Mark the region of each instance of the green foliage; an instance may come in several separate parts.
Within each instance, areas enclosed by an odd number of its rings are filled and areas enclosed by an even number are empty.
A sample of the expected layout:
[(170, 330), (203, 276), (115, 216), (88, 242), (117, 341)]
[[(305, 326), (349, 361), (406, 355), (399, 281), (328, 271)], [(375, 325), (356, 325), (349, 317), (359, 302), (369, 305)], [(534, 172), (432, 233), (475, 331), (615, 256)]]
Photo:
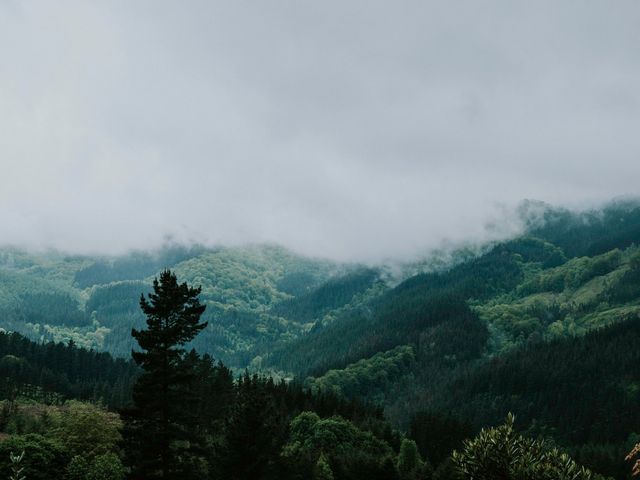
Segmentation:
[(206, 307), (200, 304), (198, 297), (201, 289), (189, 287), (186, 283), (178, 283), (176, 275), (166, 269), (153, 283), (153, 293), (148, 294), (148, 300), (143, 296), (140, 301), (141, 308), (147, 317), (147, 330), (132, 330), (132, 336), (138, 341), (141, 351), (133, 351), (132, 356), (143, 372), (134, 385), (133, 396), (135, 406), (129, 416), (127, 436), (131, 450), (129, 459), (136, 478), (176, 478), (181, 475), (191, 479), (193, 472), (187, 473), (189, 458), (200, 440), (196, 432), (191, 430), (191, 386), (196, 377), (196, 362), (186, 356), (184, 345), (192, 340), (207, 325), (199, 320)]
[(276, 283), (276, 288), (280, 291), (286, 294), (294, 297), (303, 296), (319, 286), (324, 280), (323, 275), (320, 275), (313, 266), (313, 264), (299, 265), (295, 270), (291, 272), (285, 271), (282, 277)]
[(593, 278), (605, 275), (620, 267), (625, 259), (621, 251), (616, 249), (596, 257), (583, 257), (575, 258), (561, 266), (543, 270), (532, 278), (518, 286), (516, 292), (520, 295), (529, 295), (534, 293), (547, 292), (561, 292), (565, 290), (573, 290), (583, 285)]
[(461, 480), (455, 467), (453, 462), (449, 456), (434, 470), (432, 477), (433, 480)]
[(418, 480), (422, 473), (424, 468), (424, 463), (421, 458), (416, 443), (412, 440), (404, 438), (402, 441), (399, 454), (398, 453), (397, 468), (401, 480)]
[(309, 293), (338, 272), (339, 267), (331, 262), (303, 258), (278, 247), (266, 246), (207, 249), (199, 246), (189, 247), (170, 246), (154, 252), (134, 252), (120, 257), (74, 257), (55, 254), (38, 255), (14, 249), (0, 249), (0, 313), (4, 328), (22, 333), (33, 339), (60, 342), (74, 341), (77, 345), (106, 351), (127, 358), (134, 346), (130, 334), (130, 329), (144, 327), (144, 318), (138, 307), (137, 298), (151, 289), (151, 276), (170, 266), (189, 282), (204, 286), (201, 298), (209, 307), (204, 319), (211, 324), (192, 345), (203, 353), (210, 353), (232, 365), (245, 368), (257, 356), (268, 350), (270, 345), (296, 337), (304, 333), (312, 324), (268, 313), (278, 302)]
[[(28, 479), (35, 478), (64, 478), (68, 480), (107, 479), (120, 480), (124, 479), (124, 469), (120, 460), (121, 422), (118, 415), (93, 404), (72, 400), (61, 406), (53, 406), (30, 402), (3, 402), (3, 408), (9, 406), (9, 421), (7, 426), (0, 425), (0, 430), (12, 434), (4, 442), (0, 442), (0, 454), (4, 455), (8, 451), (24, 451), (24, 459), (20, 465)], [(0, 460), (0, 476), (5, 472), (3, 464)]]
[(207, 352), (233, 366), (245, 368), (257, 356), (269, 351), (273, 344), (289, 340), (303, 334), (309, 327), (306, 320), (283, 317), (272, 309), (279, 303), (291, 298), (290, 294), (278, 288), (291, 290), (290, 279), (300, 275), (306, 276), (305, 283), (300, 289), (301, 295), (327, 280), (336, 267), (329, 262), (304, 259), (279, 247), (263, 246), (240, 249), (221, 249), (206, 253), (176, 265), (175, 272), (190, 282), (202, 286), (201, 298), (208, 308), (203, 318), (211, 324), (192, 345), (202, 352)]
[[(640, 342), (640, 323), (635, 315), (627, 320), (577, 338), (564, 338), (546, 342), (531, 342), (519, 348), (449, 375), (440, 383), (432, 383), (425, 405), (433, 412), (452, 412), (456, 417), (468, 420), (474, 429), (497, 423), (509, 410), (517, 414), (521, 424), (535, 435), (552, 438), (561, 445), (571, 446), (571, 451), (579, 454), (583, 445), (610, 445), (597, 450), (597, 463), (586, 462), (584, 454), (579, 455), (581, 462), (604, 474), (618, 477), (624, 466), (623, 458), (629, 432), (640, 432), (640, 412), (637, 407), (640, 397), (640, 377), (637, 367), (640, 363), (640, 352), (637, 347)], [(421, 431), (428, 431), (429, 424), (411, 434), (422, 450)], [(432, 446), (435, 441), (428, 434), (427, 440)], [(429, 448), (425, 448), (422, 453), (430, 456)], [(420, 392), (414, 385), (413, 392)]]
[(470, 480), (494, 480), (499, 479), (510, 480), (584, 480), (601, 479), (602, 477), (576, 464), (568, 455), (546, 445), (544, 441), (528, 439), (516, 433), (513, 426), (514, 418), (509, 415), (505, 424), (497, 428), (483, 429), (474, 440), (466, 441), (462, 450), (453, 454), (453, 462), (461, 477)]
[(528, 211), (536, 214), (528, 216), (530, 234), (548, 241), (561, 248), (568, 257), (593, 256), (618, 248), (625, 248), (637, 242), (640, 237), (640, 206), (637, 200), (610, 202), (610, 204), (601, 209), (581, 212), (573, 212), (567, 209), (553, 208), (546, 205), (534, 205), (532, 201), (522, 207), (523, 212)]
[(90, 469), (90, 462), (83, 456), (78, 455), (73, 457), (67, 467), (66, 472), (66, 480), (86, 480)]
[[(186, 477), (223, 478), (239, 471), (246, 478), (309, 478), (330, 472), (335, 480), (389, 478), (408, 473), (396, 452), (409, 449), (376, 412), (349, 409), (347, 399), (361, 398), (381, 406), (396, 426), (409, 431), (421, 455), (437, 466), (433, 478), (450, 478), (452, 466), (445, 458), (478, 428), (499, 422), (508, 411), (516, 412), (527, 431), (566, 446), (584, 465), (620, 477), (621, 453), (630, 431), (640, 431), (636, 405), (640, 398), (640, 379), (637, 374), (637, 320), (640, 309), (640, 256), (636, 245), (640, 239), (640, 206), (631, 203), (612, 205), (599, 212), (576, 213), (542, 208), (537, 219), (530, 215), (527, 235), (453, 256), (431, 259), (403, 270), (430, 271), (410, 277), (391, 289), (376, 271), (302, 258), (277, 247), (252, 247), (240, 249), (178, 249), (157, 253), (139, 252), (116, 258), (68, 257), (59, 254), (33, 255), (13, 249), (0, 249), (0, 311), (5, 329), (20, 330), (39, 340), (72, 338), (76, 344), (128, 356), (132, 347), (131, 328), (140, 331), (146, 324), (134, 298), (151, 290), (150, 277), (163, 267), (171, 267), (189, 282), (203, 285), (200, 301), (208, 307), (201, 319), (209, 324), (178, 353), (189, 379), (178, 388), (182, 429), (196, 434), (175, 441)], [(61, 412), (52, 412), (46, 422), (15, 407), (26, 396), (54, 404), (70, 397), (100, 400), (112, 407), (125, 405), (135, 368), (65, 345), (34, 346), (13, 335), (0, 336), (0, 393), (9, 400), (0, 412), (0, 428), (12, 434), (40, 432), (68, 452), (79, 451), (54, 433)], [(304, 393), (294, 381), (290, 386), (247, 374), (234, 385), (231, 373), (207, 355), (186, 352), (193, 347), (237, 367), (270, 368), (288, 377), (296, 375), (315, 391), (315, 395)], [(319, 431), (311, 430), (308, 449), (290, 439), (289, 424), (302, 410), (315, 410)], [(367, 444), (340, 438), (361, 438), (348, 425), (389, 447), (374, 457)], [(98, 456), (117, 453), (107, 446), (103, 453), (82, 451), (85, 471)], [(426, 467), (415, 475), (429, 477)], [(347, 425), (331, 417), (340, 414)]]
[(55, 440), (66, 448), (70, 455), (92, 460), (97, 457), (115, 451), (122, 438), (121, 434), (122, 422), (118, 415), (95, 405), (72, 400), (67, 402), (59, 409), (54, 412), (50, 421), (54, 426), (52, 430), (52, 435)]
[(141, 281), (121, 281), (93, 287), (90, 292), (90, 295), (85, 305), (86, 311), (99, 320), (101, 324), (112, 327), (113, 319), (120, 319), (124, 316), (137, 314), (142, 317), (139, 306), (139, 298), (141, 294), (149, 293), (150, 289), (149, 285)]
[(627, 268), (620, 276), (614, 287), (609, 289), (607, 300), (611, 302), (624, 303), (633, 300), (637, 300), (640, 290), (640, 251), (635, 251), (629, 260)]
[(65, 398), (74, 398), (104, 402), (109, 407), (125, 407), (130, 401), (130, 389), (134, 379), (138, 372), (133, 364), (120, 359), (115, 361), (108, 353), (100, 353), (79, 348), (71, 343), (67, 345), (50, 343), (37, 344), (16, 333), (0, 333), (0, 378), (8, 380), (0, 382), (0, 398), (15, 399), (24, 397), (51, 403), (59, 402)]
[(53, 440), (37, 434), (16, 435), (0, 443), (0, 478), (8, 478), (12, 474), (13, 464), (9, 456), (14, 452), (25, 452), (25, 457), (21, 460), (21, 465), (24, 469), (22, 473), (28, 480), (49, 480), (53, 478), (63, 478), (69, 457), (63, 446)]
[[(331, 391), (351, 397), (362, 397), (385, 405), (385, 412), (396, 424), (405, 425), (418, 405), (431, 410), (436, 417), (447, 418), (450, 412), (464, 424), (471, 420), (472, 425), (461, 429), (455, 439), (438, 442), (436, 435), (423, 437), (419, 446), (427, 457), (435, 452), (437, 465), (478, 427), (496, 422), (510, 409), (517, 410), (526, 423), (537, 419), (553, 430), (552, 436), (572, 446), (604, 441), (618, 448), (630, 430), (640, 430), (633, 406), (638, 399), (634, 369), (636, 334), (629, 331), (630, 325), (578, 341), (573, 338), (613, 324), (635, 320), (640, 312), (640, 283), (635, 280), (637, 250), (628, 237), (608, 250), (598, 250), (593, 257), (578, 257), (573, 253), (565, 257), (563, 249), (544, 238), (526, 237), (506, 243), (446, 271), (414, 276), (370, 303), (366, 309), (354, 310), (274, 352), (266, 361), (309, 378), (308, 384), (322, 391)], [(598, 463), (611, 474), (622, 462), (611, 450), (601, 449), (604, 460)], [(413, 358), (409, 364), (395, 361), (395, 352), (411, 347)], [(449, 446), (438, 452), (438, 444)], [(470, 304), (471, 314), (463, 311)], [(583, 228), (580, 235), (590, 237)]]
[[(386, 468), (385, 459), (396, 456), (390, 446), (370, 433), (359, 429), (352, 423), (341, 417), (334, 417), (323, 419), (313, 412), (304, 412), (292, 420), (288, 443), (282, 448), (282, 455), (287, 463), (289, 470), (311, 477), (315, 471), (322, 455), (324, 459), (322, 463), (330, 464), (333, 475), (336, 479), (349, 479), (370, 478), (382, 475)], [(395, 477), (395, 467), (393, 472)]]
[(9, 480), (26, 480), (26, 477), (23, 475), (24, 467), (21, 465), (24, 458), (25, 452), (23, 451), (19, 454), (10, 453), (11, 470), (12, 470)]
[[(512, 348), (532, 337), (553, 338), (579, 335), (625, 318), (627, 310), (621, 310), (621, 302), (635, 301), (640, 304), (640, 291), (629, 274), (633, 270), (634, 258), (638, 255), (636, 246), (622, 252), (617, 249), (595, 257), (585, 257), (575, 258), (558, 267), (547, 269), (530, 269), (526, 279), (514, 291), (485, 302), (476, 302), (473, 308), (488, 325), (492, 334), (490, 349), (493, 354)], [(634, 304), (631, 311), (639, 310)]]
[(119, 457), (113, 453), (106, 453), (96, 457), (93, 461), (87, 476), (87, 480), (123, 480), (125, 477), (125, 470)]
[(192, 247), (172, 246), (165, 247), (154, 253), (144, 252), (132, 252), (126, 255), (111, 259), (107, 258), (89, 259), (89, 264), (78, 270), (74, 276), (74, 282), (79, 288), (84, 289), (92, 286), (128, 280), (141, 280), (158, 272), (163, 269), (169, 268), (183, 261), (197, 256), (206, 250), (202, 247), (197, 245)]
[(271, 382), (266, 383), (256, 375), (252, 376), (246, 373), (238, 382), (233, 403), (228, 415), (227, 432), (225, 450), (221, 462), (222, 478), (259, 478), (270, 471), (270, 464), (277, 455), (286, 430), (285, 419), (276, 413), (277, 408), (269, 391), (276, 386)]
[(440, 465), (455, 449), (459, 449), (462, 445), (463, 441), (471, 437), (474, 432), (471, 425), (452, 416), (423, 411), (415, 414), (411, 420), (409, 433), (409, 437), (415, 441), (423, 458), (429, 461), (435, 465)]
[(417, 336), (448, 322), (471, 322), (475, 317), (469, 309), (467, 302), (471, 299), (483, 300), (511, 290), (524, 278), (520, 255), (510, 251), (508, 245), (498, 245), (482, 256), (458, 265), (445, 272), (423, 274), (412, 277), (360, 309), (349, 311), (342, 317), (323, 328), (314, 329), (306, 336), (272, 352), (269, 361), (275, 367), (302, 375), (319, 375), (330, 369), (343, 368), (349, 364), (399, 346), (415, 342)]
[(59, 281), (51, 280), (37, 276), (31, 273), (0, 268), (0, 316), (3, 328), (22, 332), (33, 335), (43, 335), (46, 339), (45, 324), (53, 328), (63, 326), (70, 329), (91, 329), (89, 317), (81, 309), (79, 292)]
[(73, 457), (67, 468), (65, 480), (124, 480), (126, 472), (119, 457), (113, 453), (106, 453), (97, 456), (88, 461), (86, 457), (80, 456)]
[(270, 313), (303, 323), (312, 321), (321, 318), (329, 312), (350, 303), (354, 296), (369, 289), (378, 278), (379, 272), (372, 269), (360, 269), (337, 278), (333, 278), (306, 294), (279, 302), (272, 309)]
[(307, 380), (308, 384), (312, 389), (322, 391), (330, 391), (339, 395), (344, 395), (350, 398), (357, 397), (362, 398), (366, 397), (374, 402), (383, 400), (386, 389), (397, 381), (402, 375), (407, 373), (415, 360), (415, 355), (411, 346), (401, 346), (387, 352), (379, 353), (368, 359), (363, 359), (340, 370), (331, 370), (325, 373), (322, 377), (316, 378), (311, 377)]
[(324, 454), (321, 454), (318, 459), (315, 465), (313, 472), (313, 480), (334, 480), (333, 473), (329, 464)]
[(535, 237), (524, 236), (524, 237), (511, 241), (506, 244), (510, 251), (520, 256), (524, 262), (538, 264), (544, 268), (556, 267), (566, 262), (566, 258), (564, 253), (561, 248), (551, 243)]
[(617, 479), (628, 478), (630, 464), (620, 461), (626, 456), (629, 451), (629, 445), (606, 443), (598, 442), (600, 443), (588, 443), (570, 448), (570, 455), (580, 464), (595, 472), (605, 473), (609, 476)]
[(177, 266), (175, 270), (176, 274), (184, 278), (189, 278), (191, 282), (201, 286), (203, 298), (206, 298), (209, 305), (223, 309), (234, 308), (245, 311), (259, 312), (287, 297), (276, 289), (276, 283), (282, 274), (280, 267), (270, 261), (269, 253), (264, 253), (259, 249), (244, 251), (229, 250), (223, 255), (219, 252), (207, 253), (184, 262)]
[[(387, 441), (398, 444), (397, 435), (381, 417), (381, 413), (366, 407), (355, 401), (346, 401), (327, 394), (315, 396), (294, 383), (275, 382), (271, 379), (246, 374), (235, 383), (232, 373), (221, 364), (215, 365), (210, 357), (200, 356), (192, 351), (183, 355), (184, 370), (193, 373), (176, 406), (182, 410), (176, 421), (183, 422), (191, 437), (181, 436), (171, 447), (180, 447), (180, 478), (237, 478), (294, 479), (280, 453), (288, 438), (288, 424), (299, 411), (312, 410), (322, 417), (339, 418), (371, 443), (387, 445)], [(12, 442), (39, 431), (42, 440), (59, 447), (61, 461), (37, 464), (37, 478), (98, 479), (122, 479), (124, 470), (119, 457), (120, 421), (117, 415), (94, 405), (71, 401), (59, 407), (16, 401), (2, 402), (0, 431), (13, 424), (25, 435), (9, 437)], [(336, 474), (338, 479), (378, 478), (366, 476), (372, 473), (394, 472), (393, 449), (387, 446), (384, 457), (374, 459), (368, 454), (362, 459), (357, 448), (339, 464), (342, 470)], [(146, 459), (129, 436), (124, 444), (127, 456), (135, 468)], [(128, 427), (141, 425), (140, 417), (131, 411), (124, 411)], [(152, 443), (165, 433), (156, 431), (155, 438), (144, 437)], [(362, 476), (357, 473), (362, 466), (367, 467)], [(28, 456), (33, 452), (33, 448), (25, 448)], [(379, 478), (396, 478), (388, 475)], [(357, 423), (349, 424), (347, 418)]]

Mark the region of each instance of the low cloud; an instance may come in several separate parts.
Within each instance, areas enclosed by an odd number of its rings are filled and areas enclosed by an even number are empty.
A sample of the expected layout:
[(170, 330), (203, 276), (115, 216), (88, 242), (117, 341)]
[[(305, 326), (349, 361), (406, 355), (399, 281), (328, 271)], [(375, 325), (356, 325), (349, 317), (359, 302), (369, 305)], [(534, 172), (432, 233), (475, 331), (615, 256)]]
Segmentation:
[(57, 2), (14, 1), (1, 4), (0, 8), (0, 242), (36, 247), (49, 246), (69, 251), (114, 253), (158, 246), (169, 236), (178, 241), (212, 243), (278, 242), (304, 253), (348, 260), (403, 258), (450, 241), (487, 238), (518, 227), (505, 220), (524, 197), (573, 206), (638, 192), (640, 173), (640, 28), (639, 2), (424, 2), (420, 1), (228, 2)]

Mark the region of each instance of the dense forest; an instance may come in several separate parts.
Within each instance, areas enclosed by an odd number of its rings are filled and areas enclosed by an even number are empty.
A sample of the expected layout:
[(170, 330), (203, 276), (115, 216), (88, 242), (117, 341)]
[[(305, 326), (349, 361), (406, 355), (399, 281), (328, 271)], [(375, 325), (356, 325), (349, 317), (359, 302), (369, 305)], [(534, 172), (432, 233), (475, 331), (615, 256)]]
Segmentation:
[[(463, 443), (460, 435), (446, 447), (459, 447), (459, 451), (445, 451), (437, 469), (419, 451), (418, 442), (392, 428), (378, 408), (326, 392), (313, 393), (297, 384), (246, 373), (236, 378), (221, 362), (215, 363), (210, 356), (184, 347), (208, 325), (200, 319), (206, 307), (198, 299), (201, 289), (178, 283), (174, 273), (166, 270), (153, 283), (153, 292), (139, 301), (146, 318), (146, 328), (131, 330), (139, 348), (132, 353), (134, 362), (112, 361), (108, 354), (98, 354), (69, 345), (35, 344), (16, 334), (4, 335), (7, 350), (24, 355), (29, 369), (3, 371), (3, 379), (17, 386), (2, 403), (1, 427), (7, 438), (0, 441), (0, 472), (12, 478), (44, 478), (134, 480), (159, 478), (170, 479), (344, 479), (417, 480), (459, 478), (570, 478), (583, 480), (603, 478), (574, 462), (567, 455), (540, 440), (531, 441), (514, 432), (512, 415), (501, 428), (482, 430), (476, 438)], [(56, 368), (70, 370), (78, 359), (99, 359), (105, 367), (126, 366), (130, 372), (137, 365), (130, 395), (118, 413), (109, 412), (94, 398), (91, 404), (67, 398), (75, 392), (56, 392), (64, 384), (49, 385), (31, 374), (47, 371), (46, 360), (58, 360)], [(82, 379), (90, 368), (76, 368), (72, 381)], [(410, 431), (423, 443), (425, 431)], [(451, 429), (446, 438), (459, 426), (455, 423), (440, 426)]]
[[(214, 248), (169, 246), (155, 253), (135, 252), (122, 257), (109, 258), (70, 256), (54, 252), (31, 253), (14, 248), (0, 249), (0, 313), (3, 328), (19, 332), (32, 339), (58, 342), (72, 340), (79, 346), (107, 351), (117, 356), (128, 358), (134, 344), (130, 335), (130, 328), (144, 325), (144, 317), (138, 306), (139, 295), (150, 290), (153, 276), (162, 268), (173, 268), (183, 279), (202, 287), (201, 299), (207, 304), (206, 317), (210, 325), (194, 341), (193, 346), (237, 368), (244, 368), (254, 361), (259, 363), (262, 353), (268, 351), (275, 342), (296, 338), (310, 329), (319, 313), (329, 318), (333, 312), (378, 292), (377, 279), (373, 271), (360, 272), (361, 267), (335, 264), (324, 260), (307, 259), (276, 246), (261, 246), (238, 248)], [(295, 304), (285, 305), (294, 298), (305, 304), (306, 313), (300, 316), (294, 315)]]
[[(150, 311), (140, 307), (140, 295), (158, 295), (154, 278), (167, 267), (183, 282), (199, 287), (197, 298), (202, 305), (197, 332), (182, 339), (175, 363), (185, 370), (175, 378), (189, 378), (179, 399), (190, 415), (176, 414), (176, 432), (197, 432), (197, 437), (175, 439), (185, 450), (176, 469), (195, 478), (400, 478), (598, 478), (591, 471), (616, 479), (628, 478), (631, 469), (624, 457), (640, 439), (640, 368), (635, 347), (640, 337), (640, 203), (617, 201), (598, 211), (573, 212), (528, 201), (519, 212), (526, 231), (520, 237), (466, 249), (405, 265), (345, 265), (302, 257), (275, 246), (237, 248), (169, 247), (155, 253), (139, 252), (116, 258), (69, 256), (54, 252), (32, 253), (9, 247), (0, 251), (0, 351), (0, 392), (3, 402), (0, 430), (11, 437), (0, 444), (0, 472), (13, 468), (8, 453), (28, 444), (47, 453), (22, 459), (29, 478), (98, 478), (100, 467), (134, 477), (145, 451), (128, 437), (143, 421), (140, 396), (136, 391), (145, 381), (144, 342), (138, 333), (149, 329)], [(87, 414), (116, 427), (99, 453), (81, 452), (66, 444), (60, 433), (64, 423)], [(36, 458), (55, 457), (59, 471), (40, 477)]]

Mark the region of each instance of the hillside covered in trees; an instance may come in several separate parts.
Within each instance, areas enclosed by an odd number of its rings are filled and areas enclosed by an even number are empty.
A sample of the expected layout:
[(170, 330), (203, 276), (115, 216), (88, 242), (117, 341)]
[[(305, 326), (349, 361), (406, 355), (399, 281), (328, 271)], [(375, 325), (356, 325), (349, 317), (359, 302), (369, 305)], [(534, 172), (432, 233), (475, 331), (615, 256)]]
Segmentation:
[(438, 424), (458, 425), (462, 437), (485, 426), (499, 424), (510, 411), (516, 414), (518, 428), (535, 436), (540, 435), (573, 452), (585, 464), (601, 472), (623, 479), (628, 467), (622, 459), (640, 432), (640, 397), (635, 386), (640, 379), (640, 367), (636, 357), (640, 307), (640, 209), (635, 202), (615, 203), (600, 211), (577, 213), (525, 204), (526, 236), (487, 246), (484, 253), (446, 269), (415, 275), (372, 300), (366, 308), (345, 313), (340, 319), (276, 349), (268, 359), (277, 368), (292, 371), (314, 390), (367, 399), (383, 407), (392, 424), (413, 432), (424, 456), (439, 448)]
[[(452, 472), (470, 469), (484, 442), (521, 442), (540, 455), (567, 452), (580, 465), (615, 479), (627, 478), (630, 469), (624, 458), (640, 437), (640, 370), (636, 345), (640, 339), (640, 204), (617, 201), (598, 211), (574, 212), (533, 203), (523, 204), (520, 214), (526, 231), (519, 237), (459, 251), (398, 267), (346, 265), (301, 257), (276, 246), (237, 248), (171, 247), (155, 253), (137, 253), (115, 258), (68, 256), (53, 252), (35, 254), (8, 247), (0, 251), (0, 327), (35, 340), (64, 342), (40, 345), (16, 333), (0, 333), (0, 371), (6, 380), (2, 395), (14, 406), (26, 401), (55, 406), (71, 399), (94, 402), (119, 411), (130, 405), (132, 388), (140, 371), (128, 358), (136, 344), (130, 330), (145, 328), (145, 316), (139, 307), (140, 294), (152, 292), (152, 281), (162, 268), (170, 268), (182, 281), (201, 287), (204, 328), (186, 345), (208, 359), (212, 385), (202, 387), (229, 401), (201, 407), (203, 419), (214, 412), (206, 431), (213, 450), (207, 466), (218, 473), (248, 435), (230, 431), (233, 418), (249, 430), (263, 424), (270, 425), (262, 451), (244, 453), (261, 462), (259, 477), (246, 472), (241, 478), (287, 478), (396, 478), (402, 453), (415, 457), (412, 478), (455, 478)], [(239, 400), (245, 391), (262, 398), (258, 402)], [(288, 380), (284, 383), (252, 374), (262, 372)], [(36, 426), (20, 434), (42, 434), (47, 428)], [(346, 440), (349, 448), (332, 440), (335, 435)], [(25, 416), (22, 425), (38, 424)], [(248, 416), (263, 412), (249, 424)], [(246, 461), (238, 457), (235, 469)]]
[(105, 351), (128, 359), (134, 344), (130, 336), (131, 327), (141, 327), (145, 321), (138, 304), (141, 294), (150, 291), (152, 278), (163, 268), (172, 268), (184, 279), (203, 288), (201, 297), (208, 307), (205, 313), (210, 326), (195, 341), (194, 345), (199, 351), (208, 352), (232, 366), (243, 368), (254, 362), (259, 367), (262, 352), (267, 351), (274, 343), (296, 338), (309, 330), (320, 316), (329, 322), (333, 313), (378, 293), (381, 287), (377, 282), (377, 271), (353, 266), (339, 265), (328, 261), (303, 258), (275, 245), (240, 248), (181, 247), (175, 246), (156, 252), (134, 252), (125, 256), (112, 258), (71, 256), (54, 252), (30, 253), (14, 248), (0, 248), (0, 328), (21, 333), (32, 339), (48, 341), (74, 341), (76, 345)]
[[(223, 364), (184, 347), (208, 325), (200, 318), (207, 307), (199, 302), (200, 289), (178, 283), (175, 274), (165, 269), (153, 283), (153, 291), (140, 302), (146, 317), (146, 328), (131, 331), (139, 346), (132, 358), (138, 366), (128, 400), (121, 406), (119, 414), (105, 410), (95, 398), (91, 404), (69, 399), (62, 382), (54, 385), (18, 370), (3, 371), (1, 379), (17, 388), (0, 393), (8, 399), (2, 401), (0, 452), (0, 473), (11, 478), (53, 478), (101, 480), (195, 479), (276, 479), (409, 480), (486, 478), (599, 480), (603, 479), (542, 440), (530, 440), (515, 432), (511, 414), (501, 428), (483, 429), (475, 439), (466, 441), (455, 451), (446, 453), (435, 471), (429, 459), (421, 456), (416, 441), (392, 429), (379, 409), (337, 395), (305, 389), (298, 385), (246, 373), (237, 378)], [(36, 344), (16, 334), (4, 335), (4, 347), (31, 360), (9, 354), (4, 357), (25, 363), (27, 373), (47, 370), (43, 362), (57, 360), (57, 369), (72, 371), (75, 359), (94, 359), (97, 355), (72, 345)], [(123, 363), (110, 361), (109, 354), (101, 354), (103, 367)], [(74, 381), (84, 376), (81, 368), (76, 374)]]

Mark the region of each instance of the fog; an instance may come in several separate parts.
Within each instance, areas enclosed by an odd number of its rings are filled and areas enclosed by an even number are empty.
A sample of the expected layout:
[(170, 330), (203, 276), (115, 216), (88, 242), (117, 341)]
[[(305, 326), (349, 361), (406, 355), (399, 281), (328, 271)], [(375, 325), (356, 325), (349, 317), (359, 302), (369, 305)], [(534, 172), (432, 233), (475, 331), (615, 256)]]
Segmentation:
[(152, 248), (168, 240), (228, 245), (274, 241), (303, 253), (343, 260), (404, 258), (448, 242), (461, 242), (509, 235), (519, 228), (512, 209), (525, 198), (574, 207), (593, 205), (613, 197), (640, 193), (640, 1), (565, 1), (321, 1), (113, 1), (105, 2), (8, 0), (0, 5), (0, 243), (81, 252), (119, 253), (131, 249)]

